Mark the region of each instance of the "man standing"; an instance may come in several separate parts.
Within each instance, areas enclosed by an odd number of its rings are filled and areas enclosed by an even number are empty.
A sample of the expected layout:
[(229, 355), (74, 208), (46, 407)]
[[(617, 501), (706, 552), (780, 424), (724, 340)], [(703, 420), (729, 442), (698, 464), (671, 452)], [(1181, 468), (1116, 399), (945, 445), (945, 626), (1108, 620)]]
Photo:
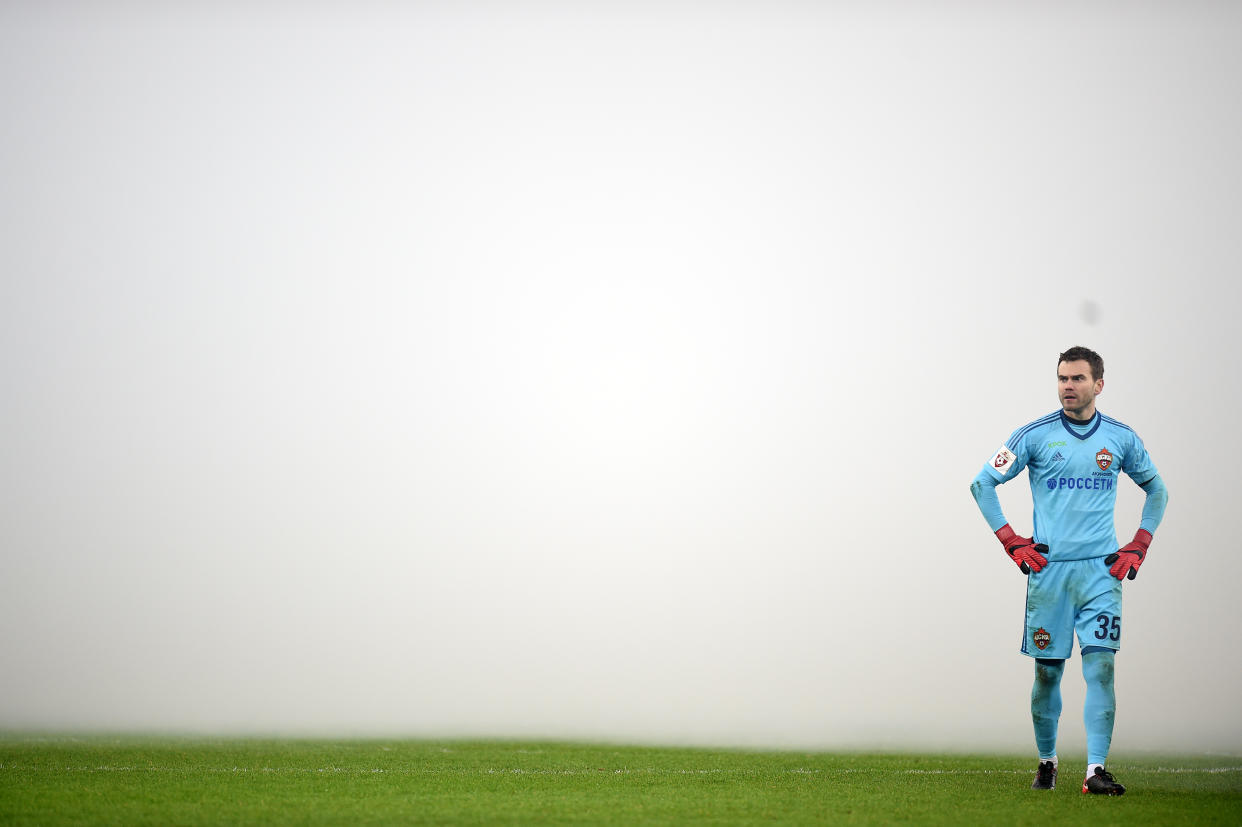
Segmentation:
[[(1088, 757), (1083, 793), (1121, 795), (1126, 790), (1105, 768), (1115, 716), (1114, 660), (1121, 643), (1122, 580), (1135, 578), (1166, 508), (1167, 491), (1140, 438), (1131, 428), (1096, 411), (1096, 398), (1104, 388), (1102, 357), (1087, 348), (1073, 347), (1058, 356), (1057, 378), (1061, 408), (1016, 430), (974, 479), (970, 489), (980, 509), (1010, 558), (1028, 575), (1025, 626), (1021, 652), (1035, 659), (1035, 679), (1031, 696), (1031, 711), (1040, 762), (1032, 789), (1054, 789), (1057, 772), (1056, 738), (1061, 706), (1060, 682), (1077, 633), (1086, 688), (1084, 711)], [(1034, 507), (1033, 537), (1017, 536), (1002, 511), (995, 487), (1014, 478), (1027, 468)], [(1114, 523), (1116, 485), (1122, 470), (1147, 493), (1139, 528), (1131, 542), (1119, 548)]]

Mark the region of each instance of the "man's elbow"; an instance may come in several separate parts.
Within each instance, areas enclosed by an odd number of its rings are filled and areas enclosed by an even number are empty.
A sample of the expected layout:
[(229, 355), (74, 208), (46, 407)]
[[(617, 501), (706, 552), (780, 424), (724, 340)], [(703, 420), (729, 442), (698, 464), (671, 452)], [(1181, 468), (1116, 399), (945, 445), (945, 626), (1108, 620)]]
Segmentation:
[(1149, 497), (1157, 496), (1162, 497), (1166, 502), (1168, 497), (1168, 489), (1160, 475), (1158, 474), (1141, 486)]

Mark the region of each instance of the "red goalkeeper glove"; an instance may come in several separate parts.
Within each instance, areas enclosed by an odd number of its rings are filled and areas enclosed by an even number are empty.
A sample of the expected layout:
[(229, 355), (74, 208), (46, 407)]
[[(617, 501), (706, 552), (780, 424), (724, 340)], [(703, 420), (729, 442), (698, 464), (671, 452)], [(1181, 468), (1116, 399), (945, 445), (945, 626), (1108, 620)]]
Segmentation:
[(1153, 536), (1150, 532), (1139, 528), (1132, 542), (1105, 558), (1104, 563), (1111, 566), (1110, 574), (1120, 580), (1126, 578), (1134, 580), (1144, 560)]
[(1039, 572), (1048, 563), (1044, 555), (1049, 550), (1045, 544), (1035, 544), (1032, 539), (1018, 536), (1007, 523), (995, 532), (1006, 552), (1024, 574), (1028, 574), (1032, 571)]

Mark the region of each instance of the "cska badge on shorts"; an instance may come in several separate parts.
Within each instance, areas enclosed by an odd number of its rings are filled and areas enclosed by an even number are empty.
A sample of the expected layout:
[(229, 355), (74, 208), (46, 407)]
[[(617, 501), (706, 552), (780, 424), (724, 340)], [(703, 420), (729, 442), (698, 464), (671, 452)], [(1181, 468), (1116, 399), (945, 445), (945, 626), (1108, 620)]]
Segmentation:
[(1099, 468), (1103, 471), (1107, 471), (1113, 462), (1113, 454), (1106, 448), (1101, 448), (1097, 453), (1095, 459)]
[(1036, 648), (1042, 651), (1046, 649), (1051, 644), (1051, 637), (1044, 627), (1040, 627), (1031, 635)]

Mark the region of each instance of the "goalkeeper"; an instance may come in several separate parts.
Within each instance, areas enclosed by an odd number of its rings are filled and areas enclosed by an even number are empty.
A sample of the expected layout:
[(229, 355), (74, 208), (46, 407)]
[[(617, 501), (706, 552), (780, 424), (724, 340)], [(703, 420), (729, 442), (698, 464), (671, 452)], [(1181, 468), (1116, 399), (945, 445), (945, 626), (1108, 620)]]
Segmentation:
[[(1061, 704), (1060, 682), (1076, 633), (1081, 651), (1086, 690), (1084, 714), (1089, 759), (1082, 792), (1120, 796), (1126, 790), (1105, 768), (1115, 718), (1114, 659), (1120, 647), (1122, 623), (1122, 582), (1137, 576), (1167, 504), (1167, 491), (1140, 438), (1131, 428), (1096, 411), (1095, 397), (1103, 390), (1103, 361), (1096, 352), (1077, 346), (1059, 355), (1057, 371), (1060, 409), (1016, 430), (974, 479), (970, 489), (983, 515), (1010, 558), (1028, 578), (1025, 623), (1021, 652), (1035, 659), (1035, 679), (1030, 700), (1039, 764), (1032, 789), (1053, 789), (1058, 767), (1056, 744)], [(1015, 478), (1025, 467), (1028, 473), (1034, 509), (1033, 537), (1019, 536), (1005, 519), (995, 487)], [(1118, 544), (1114, 522), (1116, 487), (1122, 471), (1146, 492), (1139, 528), (1127, 545)]]

